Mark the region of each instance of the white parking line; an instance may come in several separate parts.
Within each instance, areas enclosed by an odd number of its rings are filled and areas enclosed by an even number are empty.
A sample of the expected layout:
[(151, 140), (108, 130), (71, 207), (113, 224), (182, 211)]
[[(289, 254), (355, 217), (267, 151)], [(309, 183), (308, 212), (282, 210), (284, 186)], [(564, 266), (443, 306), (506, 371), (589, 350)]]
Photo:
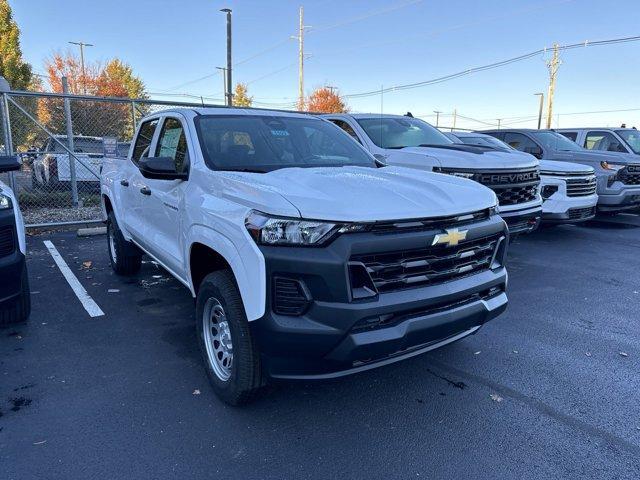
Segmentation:
[(70, 269), (56, 248), (51, 241), (47, 240), (43, 242), (47, 248), (61, 272), (71, 287), (75, 294), (91, 317), (103, 316), (104, 313), (97, 304), (90, 296)]

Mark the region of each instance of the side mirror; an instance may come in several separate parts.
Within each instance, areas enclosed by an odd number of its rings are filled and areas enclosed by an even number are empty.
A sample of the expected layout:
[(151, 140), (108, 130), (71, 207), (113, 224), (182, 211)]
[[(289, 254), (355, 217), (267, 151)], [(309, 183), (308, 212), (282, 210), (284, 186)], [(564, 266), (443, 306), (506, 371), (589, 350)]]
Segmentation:
[(145, 178), (163, 180), (186, 180), (189, 175), (185, 172), (177, 172), (175, 168), (175, 160), (170, 157), (142, 157), (139, 162), (139, 168), (142, 174)]
[(0, 157), (0, 173), (2, 173), (19, 170), (21, 165), (19, 160), (17, 156), (12, 155), (8, 156), (4, 155)]

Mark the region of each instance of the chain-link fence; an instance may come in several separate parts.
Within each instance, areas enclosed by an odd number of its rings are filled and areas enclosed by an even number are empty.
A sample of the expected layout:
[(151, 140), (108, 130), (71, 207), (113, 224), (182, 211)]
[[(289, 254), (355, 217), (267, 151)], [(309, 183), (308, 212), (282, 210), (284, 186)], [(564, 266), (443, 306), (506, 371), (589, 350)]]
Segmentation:
[(0, 106), (0, 142), (5, 153), (18, 155), (22, 163), (20, 171), (9, 174), (0, 174), (0, 179), (13, 188), (28, 226), (88, 222), (100, 220), (99, 167), (106, 156), (126, 157), (137, 124), (143, 116), (156, 111), (173, 107), (198, 107), (211, 105), (145, 100), (27, 92), (9, 92), (2, 95)]

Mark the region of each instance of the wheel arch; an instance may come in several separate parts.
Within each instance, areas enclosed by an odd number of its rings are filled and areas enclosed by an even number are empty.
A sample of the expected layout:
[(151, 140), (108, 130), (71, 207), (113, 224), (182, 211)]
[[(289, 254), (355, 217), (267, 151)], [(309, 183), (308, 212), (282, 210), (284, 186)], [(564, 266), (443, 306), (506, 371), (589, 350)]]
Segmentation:
[(227, 269), (231, 271), (241, 296), (247, 317), (249, 321), (258, 319), (264, 315), (266, 299), (266, 279), (264, 258), (257, 248), (244, 248), (241, 253), (231, 241), (219, 233), (207, 227), (197, 226), (191, 229), (186, 255), (186, 262), (188, 279), (192, 295), (196, 296), (200, 283), (205, 276), (214, 271)]

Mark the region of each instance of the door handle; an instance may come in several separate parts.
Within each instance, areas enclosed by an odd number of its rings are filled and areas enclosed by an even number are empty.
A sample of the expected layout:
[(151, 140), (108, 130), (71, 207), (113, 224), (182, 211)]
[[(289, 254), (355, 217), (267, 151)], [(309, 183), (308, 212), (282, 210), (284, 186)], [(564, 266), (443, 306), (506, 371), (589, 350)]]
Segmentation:
[(127, 180), (123, 179), (120, 181), (120, 185), (124, 187), (128, 187), (129, 186), (129, 182)]
[(151, 195), (151, 190), (147, 187), (145, 186), (140, 189), (140, 193), (147, 196)]

